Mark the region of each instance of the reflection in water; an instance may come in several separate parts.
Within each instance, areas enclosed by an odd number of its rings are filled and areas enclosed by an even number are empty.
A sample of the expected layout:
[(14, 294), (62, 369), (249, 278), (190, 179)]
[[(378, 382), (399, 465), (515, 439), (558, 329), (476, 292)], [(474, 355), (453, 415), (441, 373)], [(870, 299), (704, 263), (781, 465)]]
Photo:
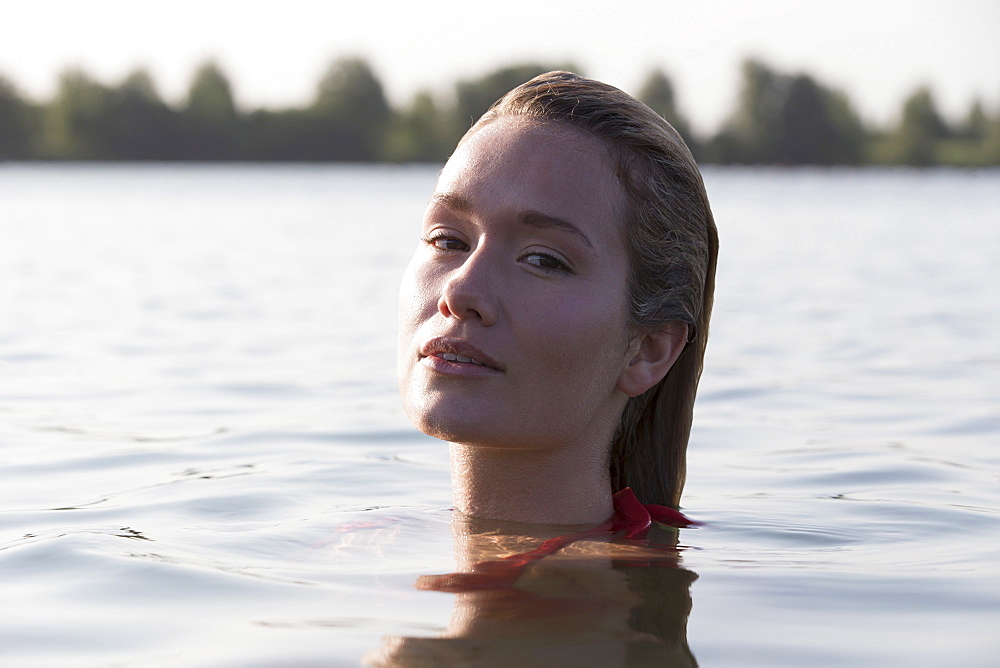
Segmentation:
[[(417, 588), (455, 593), (454, 607), (448, 628), (438, 637), (392, 637), (365, 658), (373, 666), (510, 665), (697, 666), (687, 644), (686, 625), (691, 606), (690, 585), (698, 576), (679, 566), (676, 530), (657, 524), (644, 539), (627, 539), (571, 527), (543, 527), (473, 519), (456, 514), (452, 525), (459, 573), (420, 577)], [(538, 557), (543, 545), (558, 546), (558, 550)]]

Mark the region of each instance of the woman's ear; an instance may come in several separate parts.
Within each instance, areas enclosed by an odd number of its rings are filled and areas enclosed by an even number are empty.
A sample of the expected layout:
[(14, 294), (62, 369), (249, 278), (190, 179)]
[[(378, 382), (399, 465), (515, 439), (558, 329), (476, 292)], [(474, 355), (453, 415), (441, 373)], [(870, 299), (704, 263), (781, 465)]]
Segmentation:
[(616, 387), (630, 397), (637, 396), (645, 392), (663, 379), (683, 351), (688, 338), (688, 325), (680, 321), (671, 321), (658, 330), (634, 334), (629, 345), (625, 367), (620, 375)]

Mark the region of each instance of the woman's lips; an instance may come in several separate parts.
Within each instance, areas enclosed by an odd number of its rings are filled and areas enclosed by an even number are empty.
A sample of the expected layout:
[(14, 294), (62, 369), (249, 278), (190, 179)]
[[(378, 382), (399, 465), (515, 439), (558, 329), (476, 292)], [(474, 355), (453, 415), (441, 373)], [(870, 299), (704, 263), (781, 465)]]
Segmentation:
[(465, 341), (446, 337), (435, 337), (424, 343), (420, 349), (421, 361), (429, 365), (436, 370), (453, 373), (458, 372), (475, 372), (479, 374), (504, 372), (501, 364), (473, 345)]

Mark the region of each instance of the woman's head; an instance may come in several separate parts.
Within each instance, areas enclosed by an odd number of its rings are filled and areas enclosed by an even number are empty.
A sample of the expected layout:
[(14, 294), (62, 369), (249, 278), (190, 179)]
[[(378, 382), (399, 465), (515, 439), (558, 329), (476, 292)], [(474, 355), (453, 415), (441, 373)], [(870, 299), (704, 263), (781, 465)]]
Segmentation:
[[(563, 386), (561, 394), (587, 395), (576, 406), (596, 410), (604, 440), (601, 455), (606, 462), (611, 441), (609, 473), (613, 487), (631, 485), (644, 501), (676, 505), (683, 480), (685, 451), (711, 308), (717, 240), (712, 217), (698, 169), (680, 137), (660, 116), (618, 89), (565, 72), (553, 72), (534, 79), (506, 94), (466, 135), (446, 169), (428, 211), (433, 228), (437, 214), (469, 213), (468, 204), (451, 195), (452, 184), (476, 180), (500, 202), (510, 204), (516, 193), (533, 192), (541, 197), (563, 188), (563, 199), (550, 201), (531, 227), (573, 237), (551, 221), (579, 222), (591, 236), (602, 235), (598, 263), (607, 276), (563, 281), (545, 306), (546, 287), (554, 282), (526, 283), (518, 300), (536, 304), (540, 310), (534, 317), (550, 319), (559, 333), (584, 328), (574, 348), (553, 350), (561, 370), (570, 358), (599, 369), (586, 380), (599, 387)], [(441, 386), (417, 383), (416, 393), (405, 361), (414, 355), (401, 345), (401, 376), (410, 407), (432, 398), (442, 399)], [(439, 286), (435, 313), (423, 318), (427, 330), (440, 329), (449, 314), (446, 281)], [(568, 299), (597, 307), (568, 314), (545, 313)], [(500, 163), (510, 169), (492, 192), (482, 176)], [(478, 264), (479, 288), (514, 276), (490, 275), (487, 263)], [(543, 239), (533, 263), (553, 264), (552, 258), (543, 259), (551, 246)], [(530, 179), (518, 177), (518, 161), (534, 160)], [(659, 364), (635, 364), (636, 358), (659, 356)], [(425, 290), (421, 287), (400, 304), (406, 323), (407, 302)], [(466, 239), (431, 243), (467, 248)], [(513, 149), (503, 141), (504, 134), (520, 136)], [(542, 387), (554, 409), (560, 407), (550, 388)], [(591, 172), (582, 182), (572, 176), (582, 168)], [(470, 151), (480, 163), (470, 166)], [(554, 251), (557, 263), (568, 259)], [(553, 428), (560, 420), (551, 412)]]

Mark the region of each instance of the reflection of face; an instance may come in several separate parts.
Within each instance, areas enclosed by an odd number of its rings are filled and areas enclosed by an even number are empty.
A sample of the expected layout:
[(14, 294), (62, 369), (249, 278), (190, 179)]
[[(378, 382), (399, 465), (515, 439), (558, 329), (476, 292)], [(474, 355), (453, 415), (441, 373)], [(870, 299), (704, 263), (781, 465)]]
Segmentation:
[(549, 448), (588, 442), (599, 436), (607, 447), (627, 397), (615, 387), (627, 361), (627, 256), (618, 232), (624, 199), (604, 144), (568, 126), (503, 116), (468, 135), (443, 170), (424, 215), (421, 242), (404, 276), (400, 297), (399, 377), (407, 413), (417, 426), (430, 435), (464, 444), (527, 449)]

